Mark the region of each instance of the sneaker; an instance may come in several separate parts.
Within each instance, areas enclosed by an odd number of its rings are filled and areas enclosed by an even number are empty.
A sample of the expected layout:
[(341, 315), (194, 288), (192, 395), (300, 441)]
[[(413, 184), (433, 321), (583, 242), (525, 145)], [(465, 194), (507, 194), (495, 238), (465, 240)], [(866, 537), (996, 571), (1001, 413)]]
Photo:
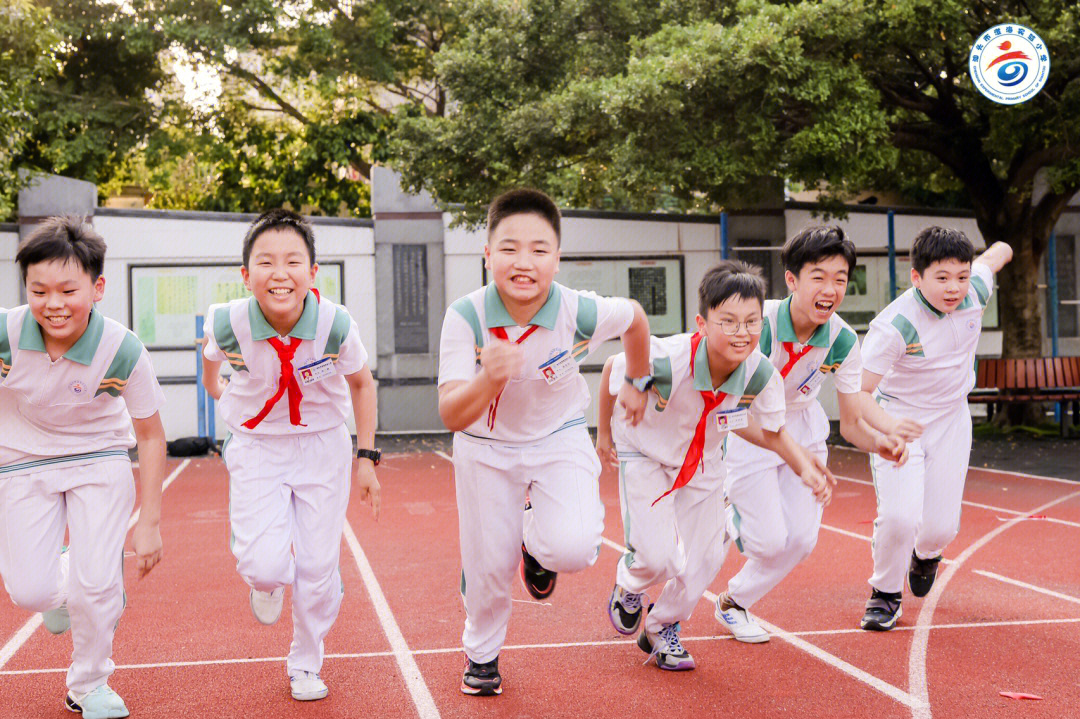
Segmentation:
[[(763, 643), (769, 641), (770, 635), (750, 616), (746, 610), (733, 602), (728, 595), (724, 594), (717, 598), (714, 616), (720, 624), (732, 634), (736, 640), (746, 643)], [(724, 605), (730, 605), (725, 610)]]
[(875, 631), (888, 631), (894, 627), (898, 618), (902, 615), (901, 602), (901, 593), (885, 593), (873, 588), (871, 597), (866, 603), (866, 611), (861, 621), (861, 629)]
[(325, 698), (328, 693), (328, 689), (318, 673), (304, 671), (300, 671), (290, 677), (291, 696), (298, 701), (312, 701)]
[(270, 592), (264, 592), (252, 589), (250, 593), (250, 605), (255, 618), (264, 625), (271, 625), (277, 622), (281, 614), (283, 605), (284, 587), (280, 587)]
[(631, 593), (616, 584), (614, 588), (609, 602), (608, 613), (609, 618), (614, 627), (620, 634), (629, 635), (634, 634), (639, 627), (643, 615), (642, 604), (643, 593)]
[(121, 719), (130, 715), (123, 701), (106, 683), (89, 692), (80, 696), (69, 690), (65, 698), (65, 708), (72, 712), (81, 713), (85, 719)]
[(547, 570), (534, 558), (527, 551), (523, 542), (522, 545), (522, 562), (520, 566), (520, 577), (527, 592), (536, 600), (542, 600), (548, 598), (554, 591), (557, 576), (556, 572)]
[(489, 696), (501, 694), (501, 676), (498, 669), (498, 657), (486, 663), (477, 663), (466, 657), (463, 677), (460, 689), (465, 694), (477, 696)]
[(664, 625), (658, 633), (654, 633), (644, 630), (640, 633), (637, 643), (640, 649), (650, 655), (648, 659), (654, 659), (658, 668), (670, 671), (678, 671), (693, 670), (696, 666), (693, 658), (683, 647), (679, 638), (680, 624), (676, 623)]
[[(70, 618), (65, 600), (58, 608), (42, 612), (43, 624), (50, 633), (57, 635), (67, 632), (70, 628)], [(61, 582), (66, 584), (68, 579), (70, 558), (68, 552), (68, 547), (64, 546), (61, 550)]]
[(942, 558), (940, 555), (929, 559), (921, 559), (913, 552), (908, 575), (908, 585), (912, 594), (917, 597), (925, 597), (932, 587), (935, 580), (938, 566)]

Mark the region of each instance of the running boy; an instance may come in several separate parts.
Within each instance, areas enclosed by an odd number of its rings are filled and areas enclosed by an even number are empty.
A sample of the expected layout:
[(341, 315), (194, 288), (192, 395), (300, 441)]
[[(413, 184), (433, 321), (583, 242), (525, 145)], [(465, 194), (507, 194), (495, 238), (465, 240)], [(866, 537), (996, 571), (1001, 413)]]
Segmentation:
[[(836, 383), (841, 434), (856, 447), (904, 463), (906, 441), (920, 435), (922, 427), (910, 419), (893, 419), (876, 405), (868, 394), (860, 392), (862, 374), (856, 333), (835, 313), (843, 301), (856, 258), (855, 246), (836, 225), (804, 228), (787, 242), (781, 253), (789, 295), (784, 301), (766, 300), (760, 348), (779, 374), (784, 387), (786, 406), (785, 429), (797, 443), (826, 463), (829, 421), (817, 398), (822, 383), (831, 373)], [(738, 516), (737, 545), (748, 559), (717, 600), (716, 619), (741, 642), (756, 643), (768, 641), (769, 635), (746, 611), (781, 581), (815, 547), (823, 508), (797, 474), (779, 455), (734, 436), (728, 444), (728, 476), (724, 490), (732, 513)], [(884, 434), (866, 428), (867, 423)]]
[[(293, 640), (286, 666), (293, 698), (304, 702), (325, 697), (329, 689), (320, 677), (324, 639), (337, 617), (344, 591), (337, 565), (352, 477), (378, 517), (381, 490), (374, 471), (381, 454), (374, 447), (377, 395), (357, 326), (345, 308), (319, 296), (312, 288), (317, 269), (312, 228), (298, 214), (280, 208), (262, 214), (250, 227), (244, 239), (242, 277), (252, 297), (209, 307), (205, 322), (204, 386), (220, 403), (221, 416), (230, 433), (222, 452), (229, 473), (231, 545), (238, 571), (250, 587), (250, 608), (259, 622), (270, 626), (281, 616), (285, 586), (293, 586)], [(358, 451), (355, 457), (345, 422), (350, 410), (355, 418)], [(232, 380), (225, 384), (219, 374), (222, 361), (232, 368)]]
[(862, 629), (880, 631), (892, 630), (901, 614), (901, 593), (906, 571), (910, 593), (921, 598), (931, 590), (943, 549), (957, 535), (971, 443), (971, 417), (966, 397), (974, 384), (974, 358), (981, 330), (981, 321), (993, 287), (993, 277), (1013, 256), (1008, 244), (998, 241), (972, 262), (976, 249), (961, 231), (931, 226), (915, 237), (911, 251), (911, 287), (874, 318), (862, 347), (863, 391), (871, 392), (888, 413), (922, 422), (926, 429), (922, 437), (909, 445), (910, 459), (902, 468), (875, 454), (871, 459), (878, 501), (878, 515), (874, 525), (872, 593), (861, 622)]
[(787, 459), (824, 502), (831, 492), (825, 475), (784, 430), (784, 392), (779, 376), (757, 348), (765, 289), (759, 270), (739, 261), (722, 261), (706, 273), (699, 287), (698, 332), (651, 339), (653, 390), (643, 421), (633, 426), (621, 410), (612, 411), (612, 393), (618, 389), (626, 358), (617, 354), (604, 367), (598, 422), (598, 455), (609, 455), (613, 433), (620, 475), (620, 493), (627, 551), (617, 564), (616, 582), (608, 605), (609, 617), (618, 632), (632, 635), (641, 624), (643, 592), (654, 584), (666, 582), (663, 591), (649, 612), (637, 643), (663, 670), (693, 670), (696, 664), (679, 640), (680, 622), (686, 620), (723, 563), (726, 552), (723, 486), (726, 438), (729, 431), (744, 432)]
[[(551, 199), (539, 191), (523, 188), (498, 196), (489, 207), (485, 261), (494, 281), (454, 302), (446, 313), (441, 338), (438, 410), (446, 426), (455, 432), (453, 452), (463, 572), (461, 586), (467, 617), (462, 639), (466, 658), (461, 690), (466, 694), (487, 695), (502, 693), (498, 661), (511, 611), (511, 582), (520, 561), (522, 580), (532, 597), (545, 598), (553, 591), (557, 572), (582, 570), (597, 561), (605, 513), (598, 492), (599, 464), (586, 429), (584, 414), (591, 398), (577, 365), (602, 342), (621, 335), (628, 359), (627, 383), (619, 392), (633, 423), (639, 419), (644, 409), (648, 369), (648, 320), (636, 302), (572, 290), (552, 281), (559, 264), (560, 213)], [(532, 509), (521, 511), (529, 495)]]
[[(123, 573), (124, 543), (135, 498), (134, 478), (127, 450), (137, 445), (140, 464), (141, 510), (132, 536), (140, 578), (161, 560), (161, 488), (165, 464), (165, 438), (158, 410), (165, 401), (144, 346), (132, 332), (94, 308), (103, 296), (105, 241), (79, 217), (52, 217), (40, 224), (17, 252), (16, 259), (28, 292), (28, 305), (0, 312), (0, 572), (12, 601), (23, 608), (42, 612), (45, 626), (55, 635), (71, 629), (73, 648), (64, 706), (91, 719), (129, 716), (123, 700), (106, 684), (115, 667), (111, 658), (114, 634), (125, 604)], [(69, 534), (70, 548), (62, 549), (66, 528)]]

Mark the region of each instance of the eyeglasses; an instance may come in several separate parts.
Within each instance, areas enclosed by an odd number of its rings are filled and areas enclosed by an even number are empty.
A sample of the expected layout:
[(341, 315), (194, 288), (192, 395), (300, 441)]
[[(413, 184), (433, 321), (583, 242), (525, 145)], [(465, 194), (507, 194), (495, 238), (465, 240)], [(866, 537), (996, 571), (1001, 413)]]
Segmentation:
[(725, 335), (732, 336), (738, 334), (741, 326), (745, 326), (748, 334), (759, 334), (763, 326), (763, 318), (755, 318), (742, 322), (734, 320), (709, 321), (719, 326), (721, 330)]

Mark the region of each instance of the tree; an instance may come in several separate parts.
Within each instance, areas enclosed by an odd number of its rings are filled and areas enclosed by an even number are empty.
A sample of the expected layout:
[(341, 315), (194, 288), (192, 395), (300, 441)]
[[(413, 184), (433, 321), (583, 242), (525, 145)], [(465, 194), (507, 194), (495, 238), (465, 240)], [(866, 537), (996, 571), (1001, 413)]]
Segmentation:
[[(395, 152), (407, 184), (431, 190), (440, 200), (480, 205), (500, 188), (519, 183), (540, 185), (572, 205), (652, 209), (665, 198), (686, 209), (714, 209), (746, 203), (761, 176), (825, 187), (830, 201), (861, 187), (921, 187), (967, 200), (987, 241), (1008, 241), (1017, 256), (1001, 275), (1000, 307), (1006, 356), (1038, 356), (1042, 351), (1042, 324), (1036, 280), (1051, 229), (1080, 185), (1080, 10), (1065, 0), (972, 3), (961, 0), (831, 0), (793, 3), (752, 0), (707, 6), (642, 2), (603, 3), (586, 0), (485, 0), (463, 19), (469, 30), (442, 49), (434, 63), (454, 110), (445, 118), (419, 117), (403, 122)], [(990, 26), (1016, 22), (1038, 30), (1052, 56), (1049, 80), (1039, 96), (1020, 105), (1000, 106), (978, 95), (967, 74), (967, 57), (973, 41)], [(602, 36), (589, 31), (613, 19), (617, 29)]]

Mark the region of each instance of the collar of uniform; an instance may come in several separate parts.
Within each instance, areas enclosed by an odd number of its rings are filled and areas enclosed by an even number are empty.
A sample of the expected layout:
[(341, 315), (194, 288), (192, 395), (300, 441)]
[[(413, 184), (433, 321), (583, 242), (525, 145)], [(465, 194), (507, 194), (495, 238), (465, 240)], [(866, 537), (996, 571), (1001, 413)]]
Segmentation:
[(931, 305), (918, 288), (913, 288), (915, 297), (920, 304), (939, 319), (945, 317), (945, 313), (940, 311)]
[[(484, 299), (485, 309), (485, 321), (488, 328), (518, 326), (509, 314), (493, 281), (486, 286)], [(552, 282), (546, 302), (529, 321), (528, 325), (535, 325), (550, 330), (554, 329), (561, 301), (561, 292), (557, 283)]]
[[(87, 328), (71, 348), (62, 357), (87, 367), (91, 364), (100, 342), (103, 333), (104, 323), (103, 315), (92, 307), (89, 317)], [(19, 342), (19, 349), (46, 352), (44, 340), (41, 328), (36, 320), (28, 309), (24, 319)]]
[[(302, 340), (314, 340), (317, 325), (318, 301), (313, 293), (309, 290), (305, 298), (303, 311), (301, 316), (287, 336), (298, 338)], [(269, 324), (255, 298), (251, 297), (249, 301), (249, 322), (253, 341), (265, 340), (278, 335), (277, 331)]]
[[(788, 342), (799, 343), (798, 339), (794, 329), (790, 311), (790, 304), (794, 295), (790, 295), (779, 304), (777, 315), (777, 337), (780, 342)], [(806, 344), (810, 346), (821, 348), (829, 348), (829, 322), (819, 326), (811, 336)]]
[[(707, 347), (707, 338), (703, 336), (698, 346), (696, 355), (693, 359), (694, 365), (694, 390), (714, 392), (711, 376)], [(718, 389), (728, 395), (741, 396), (746, 384), (746, 369), (744, 360)]]

